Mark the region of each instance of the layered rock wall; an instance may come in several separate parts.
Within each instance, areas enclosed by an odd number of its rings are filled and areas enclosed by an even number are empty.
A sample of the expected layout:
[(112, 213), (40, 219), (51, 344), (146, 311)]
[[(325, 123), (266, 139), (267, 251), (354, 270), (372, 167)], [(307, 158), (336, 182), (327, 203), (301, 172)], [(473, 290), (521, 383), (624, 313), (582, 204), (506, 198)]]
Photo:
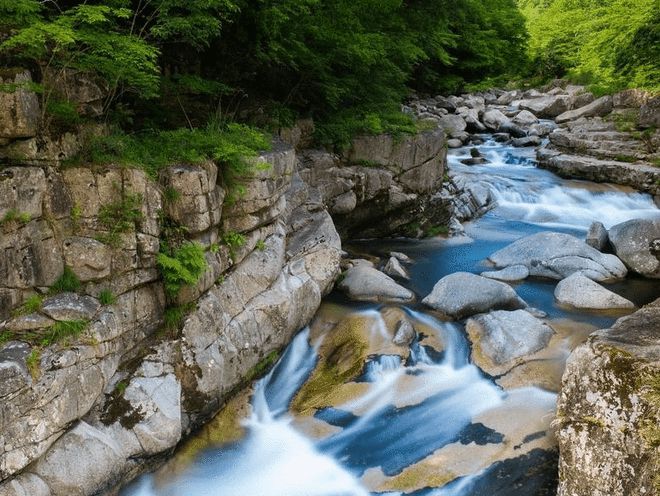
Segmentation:
[[(30, 148), (41, 142), (23, 118), (8, 123), (0, 156), (11, 158), (0, 169), (0, 334), (0, 496), (90, 495), (108, 493), (174, 448), (183, 437), (216, 413), (235, 389), (258, 374), (312, 317), (339, 273), (341, 243), (331, 213), (345, 234), (397, 234), (417, 217), (436, 224), (449, 217), (444, 202), (430, 215), (421, 207), (440, 186), (445, 172), (445, 136), (440, 130), (396, 141), (390, 137), (360, 138), (343, 158), (312, 149), (299, 151), (279, 141), (256, 160), (259, 164), (238, 200), (229, 202), (219, 166), (210, 161), (200, 165), (172, 164), (155, 179), (142, 170), (108, 166), (62, 167), (60, 149)], [(162, 242), (173, 236), (201, 244), (207, 267), (197, 283), (167, 297), (156, 261)], [(52, 329), (82, 321), (84, 329), (63, 341), (44, 340)], [(74, 293), (53, 289), (69, 271), (81, 282)], [(369, 233), (360, 230), (370, 222), (381, 227)], [(13, 103), (29, 106), (22, 96)], [(35, 307), (33, 296), (42, 298)]]

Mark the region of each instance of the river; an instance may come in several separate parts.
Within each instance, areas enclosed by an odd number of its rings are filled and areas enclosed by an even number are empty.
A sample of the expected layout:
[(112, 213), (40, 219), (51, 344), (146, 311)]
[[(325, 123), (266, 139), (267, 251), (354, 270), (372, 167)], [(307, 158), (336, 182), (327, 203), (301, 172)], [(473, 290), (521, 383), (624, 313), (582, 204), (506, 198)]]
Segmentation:
[[(528, 364), (494, 378), (470, 362), (471, 347), (462, 322), (443, 322), (420, 304), (404, 306), (355, 303), (334, 292), (326, 298), (313, 323), (298, 334), (269, 373), (231, 403), (229, 407), (188, 443), (159, 471), (143, 476), (121, 492), (122, 496), (365, 496), (371, 494), (430, 496), (533, 496), (555, 494), (557, 453), (551, 427), (560, 377), (568, 354), (594, 330), (611, 324), (617, 315), (569, 311), (556, 306), (552, 298), (556, 282), (530, 279), (514, 286), (519, 295), (532, 306), (547, 313), (546, 320), (556, 332), (548, 347)], [(422, 300), (440, 278), (455, 271), (483, 272), (487, 256), (523, 236), (545, 230), (566, 232), (583, 238), (592, 220), (602, 221), (607, 228), (631, 218), (660, 216), (650, 196), (615, 186), (565, 180), (534, 166), (534, 149), (515, 149), (489, 140), (478, 148), (491, 162), (480, 166), (463, 166), (459, 160), (470, 157), (468, 148), (449, 151), (449, 169), (488, 183), (498, 205), (481, 218), (465, 225), (465, 235), (449, 239), (362, 241), (346, 244), (349, 252), (380, 257), (394, 250), (410, 256), (410, 281), (404, 284)], [(627, 280), (607, 287), (640, 306), (660, 296), (658, 282), (630, 276)], [(405, 350), (391, 345), (392, 322), (403, 315), (413, 323), (419, 337)], [(363, 359), (360, 372), (344, 382), (318, 372), (331, 357), (340, 366), (357, 357)], [(336, 337), (349, 335), (357, 344)]]

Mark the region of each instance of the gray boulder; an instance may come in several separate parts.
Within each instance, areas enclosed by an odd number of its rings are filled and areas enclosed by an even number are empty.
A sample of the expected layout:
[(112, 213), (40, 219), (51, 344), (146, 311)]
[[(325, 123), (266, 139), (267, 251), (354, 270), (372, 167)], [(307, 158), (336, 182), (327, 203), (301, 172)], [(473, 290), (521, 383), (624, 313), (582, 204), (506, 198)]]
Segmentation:
[(501, 270), (495, 271), (490, 271), (482, 272), (480, 275), (487, 278), (507, 282), (512, 282), (524, 280), (529, 276), (529, 271), (527, 267), (523, 265), (512, 265)]
[(593, 222), (590, 226), (586, 238), (586, 243), (590, 246), (602, 252), (607, 246), (609, 241), (609, 238), (607, 230), (604, 225), (600, 222)]
[(467, 128), (467, 124), (464, 119), (460, 116), (456, 115), (446, 115), (439, 119), (438, 124), (445, 132), (449, 136), (453, 138), (459, 138), (466, 129)]
[(609, 238), (616, 254), (625, 264), (629, 269), (646, 277), (653, 278), (660, 278), (660, 218), (652, 219), (635, 219), (616, 225), (609, 230)]
[(388, 261), (383, 270), (387, 274), (394, 277), (398, 277), (404, 279), (410, 279), (408, 272), (402, 266), (398, 259), (394, 257), (390, 257)]
[(515, 147), (533, 147), (541, 145), (541, 140), (539, 136), (534, 135), (513, 139), (511, 144)]
[(574, 110), (570, 110), (563, 113), (556, 117), (555, 121), (560, 124), (570, 121), (576, 120), (580, 118), (595, 117), (601, 117), (610, 113), (613, 108), (612, 96), (606, 95), (580, 108)]
[(472, 350), (472, 360), (483, 370), (492, 375), (501, 375), (520, 363), (528, 356), (546, 347), (555, 332), (546, 324), (523, 309), (514, 311), (496, 311), (469, 319), (466, 324), (466, 330), (473, 345)]
[(510, 124), (510, 119), (499, 110), (495, 109), (488, 109), (484, 114), (482, 119), (485, 126), (489, 129), (494, 131), (498, 131), (502, 126), (506, 124)]
[(404, 318), (398, 322), (393, 340), (393, 343), (400, 346), (407, 346), (411, 344), (415, 337), (416, 333), (414, 328), (410, 321)]
[(568, 110), (570, 105), (570, 97), (563, 95), (557, 96), (545, 96), (521, 101), (519, 105), (521, 109), (530, 111), (535, 115), (542, 118), (554, 118)]
[(561, 305), (567, 307), (581, 309), (604, 310), (627, 309), (634, 309), (635, 305), (628, 300), (608, 290), (599, 284), (579, 273), (575, 273), (559, 282), (556, 287), (554, 293), (555, 301)]
[(343, 291), (352, 299), (362, 301), (391, 302), (408, 302), (414, 300), (414, 293), (396, 283), (392, 278), (374, 268), (364, 265), (358, 265), (347, 270), (343, 279), (338, 285), (338, 288)]
[(602, 253), (575, 237), (565, 233), (543, 232), (522, 238), (491, 255), (488, 259), (498, 268), (504, 268), (516, 265), (525, 265), (531, 276), (562, 280), (575, 272), (581, 272), (586, 276), (595, 281), (612, 281), (622, 279), (627, 275), (626, 267), (616, 256)]
[(509, 285), (470, 273), (464, 272), (458, 272), (447, 276), (436, 283), (431, 293), (423, 299), (423, 303), (448, 317), (458, 319), (495, 309), (501, 309), (512, 310), (526, 307), (526, 304)]
[(532, 113), (527, 110), (522, 110), (511, 120), (518, 125), (525, 126), (529, 126), (539, 122), (538, 118)]
[(45, 300), (42, 307), (42, 312), (53, 319), (60, 321), (83, 320), (91, 320), (96, 314), (100, 307), (99, 301), (89, 296), (83, 296), (73, 293), (61, 293)]

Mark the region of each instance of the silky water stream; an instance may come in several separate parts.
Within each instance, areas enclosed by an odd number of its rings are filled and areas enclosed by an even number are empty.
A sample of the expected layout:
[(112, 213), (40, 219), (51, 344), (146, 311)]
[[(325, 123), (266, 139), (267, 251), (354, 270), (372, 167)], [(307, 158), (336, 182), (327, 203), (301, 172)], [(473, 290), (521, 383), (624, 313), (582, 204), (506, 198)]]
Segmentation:
[[(611, 324), (616, 315), (571, 312), (556, 306), (552, 300), (555, 282), (529, 279), (514, 288), (532, 306), (544, 311), (555, 334), (548, 347), (526, 364), (497, 377), (490, 377), (470, 362), (470, 345), (461, 322), (443, 322), (420, 305), (398, 306), (354, 303), (335, 293), (326, 298), (313, 323), (295, 337), (271, 372), (235, 399), (202, 432), (181, 447), (172, 459), (156, 473), (145, 475), (123, 491), (121, 496), (361, 496), (373, 494), (429, 496), (531, 496), (555, 494), (557, 454), (551, 426), (560, 378), (568, 354), (594, 330)], [(561, 179), (534, 166), (533, 150), (511, 148), (489, 141), (478, 148), (491, 162), (480, 166), (464, 166), (459, 161), (469, 156), (468, 148), (449, 152), (450, 169), (488, 184), (498, 205), (482, 218), (467, 224), (465, 236), (449, 239), (367, 241), (350, 244), (351, 252), (378, 255), (400, 250), (411, 258), (409, 286), (421, 300), (441, 277), (456, 271), (482, 272), (488, 255), (523, 236), (544, 230), (560, 231), (583, 237), (591, 222), (598, 219), (608, 227), (631, 218), (660, 216), (652, 198), (623, 188)], [(660, 284), (631, 276), (624, 282), (607, 286), (640, 306), (660, 296)], [(410, 346), (403, 347), (392, 344), (393, 327), (404, 316), (415, 326), (417, 337)]]

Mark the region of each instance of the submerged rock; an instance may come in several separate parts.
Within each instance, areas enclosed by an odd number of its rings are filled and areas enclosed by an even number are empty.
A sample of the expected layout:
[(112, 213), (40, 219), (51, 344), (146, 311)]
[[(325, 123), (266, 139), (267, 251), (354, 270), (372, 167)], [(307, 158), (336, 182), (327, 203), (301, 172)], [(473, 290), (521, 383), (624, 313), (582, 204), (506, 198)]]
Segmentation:
[(344, 279), (338, 284), (338, 288), (343, 291), (352, 299), (362, 301), (393, 302), (408, 302), (414, 300), (414, 294), (409, 290), (399, 285), (390, 277), (374, 268), (364, 265), (358, 265), (346, 271)]
[(620, 319), (609, 329), (593, 333), (587, 342), (575, 349), (568, 359), (558, 400), (557, 419), (560, 452), (558, 496), (657, 495), (660, 460), (657, 443), (660, 423), (660, 299), (631, 315)]
[(652, 220), (646, 219), (635, 219), (616, 225), (609, 230), (609, 238), (615, 252), (623, 261), (629, 269), (646, 277), (655, 278), (660, 278), (660, 218)]
[(559, 282), (555, 290), (554, 295), (556, 301), (563, 306), (580, 309), (603, 310), (630, 309), (635, 309), (634, 303), (608, 290), (580, 273), (576, 273)]
[(423, 303), (448, 317), (458, 319), (493, 309), (501, 309), (512, 310), (526, 307), (525, 303), (509, 285), (470, 273), (464, 272), (458, 272), (449, 275), (438, 281), (429, 295), (423, 299)]
[(496, 311), (469, 319), (466, 324), (466, 329), (473, 345), (472, 350), (472, 361), (487, 373), (493, 375), (501, 375), (520, 363), (528, 356), (546, 347), (554, 332), (548, 325), (524, 310), (514, 311)]
[(524, 265), (528, 269), (531, 276), (543, 277), (553, 279), (563, 279), (576, 272), (581, 272), (586, 276), (596, 281), (612, 281), (624, 278), (627, 273), (626, 267), (616, 256), (602, 253), (575, 237), (565, 233), (542, 232), (520, 239), (491, 255), (489, 259), (498, 268), (504, 268), (516, 265)]

